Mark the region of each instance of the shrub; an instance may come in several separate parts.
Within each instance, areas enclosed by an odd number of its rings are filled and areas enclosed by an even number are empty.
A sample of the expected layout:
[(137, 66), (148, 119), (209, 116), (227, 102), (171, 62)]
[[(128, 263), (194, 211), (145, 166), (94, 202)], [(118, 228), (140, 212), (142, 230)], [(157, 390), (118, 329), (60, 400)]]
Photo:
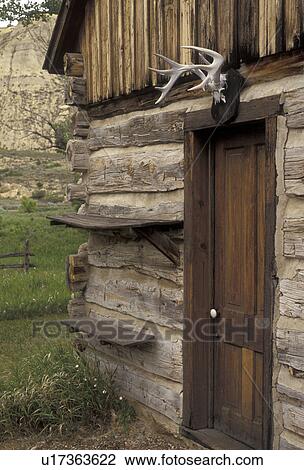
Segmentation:
[(46, 191), (42, 189), (38, 189), (40, 190), (36, 190), (32, 192), (32, 199), (40, 200), (41, 199), (45, 198), (46, 194)]
[(59, 432), (70, 431), (80, 424), (87, 425), (105, 424), (109, 422), (112, 415), (116, 414), (119, 422), (126, 425), (134, 418), (134, 411), (125, 400), (117, 396), (113, 382), (113, 375), (101, 376), (96, 367), (87, 365), (84, 360), (80, 358), (71, 345), (66, 343), (58, 343), (51, 345), (47, 342), (45, 348), (35, 353), (15, 366), (10, 375), (4, 380), (0, 380), (0, 429), (0, 436), (6, 437), (18, 434), (27, 434), (35, 432)]
[(28, 213), (32, 213), (36, 211), (37, 207), (37, 203), (33, 199), (25, 197), (22, 197), (21, 202), (21, 210), (24, 212)]

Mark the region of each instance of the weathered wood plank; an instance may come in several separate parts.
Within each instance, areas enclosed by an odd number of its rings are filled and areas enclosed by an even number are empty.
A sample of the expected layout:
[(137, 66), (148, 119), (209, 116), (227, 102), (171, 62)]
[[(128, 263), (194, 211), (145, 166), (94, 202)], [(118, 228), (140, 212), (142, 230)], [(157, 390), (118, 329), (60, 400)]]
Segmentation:
[(114, 152), (109, 149), (99, 151), (91, 155), (90, 162), (90, 171), (87, 184), (89, 194), (100, 193), (127, 192), (149, 192), (170, 191), (183, 188), (184, 171), (183, 170), (183, 144), (169, 144), (169, 145), (157, 147), (148, 147), (138, 150), (134, 149)]
[(122, 193), (94, 194), (89, 197), (89, 205), (87, 208), (87, 215), (100, 215), (104, 217), (114, 217), (123, 218), (142, 219), (154, 221), (161, 220), (174, 221), (183, 220), (184, 212), (184, 204), (183, 189), (179, 190), (160, 193)]
[(88, 141), (90, 150), (94, 151), (106, 147), (118, 147), (141, 146), (178, 142), (183, 142), (183, 129), (185, 109), (180, 110), (143, 116), (133, 117), (123, 124), (103, 126), (97, 126), (95, 122), (93, 127), (91, 127)]
[[(155, 375), (145, 372), (141, 369), (132, 366), (120, 361), (116, 361), (110, 357), (104, 356), (98, 356), (98, 363), (100, 370), (104, 373), (112, 372), (116, 383), (120, 392), (128, 398), (139, 402), (170, 418), (175, 422), (180, 423), (181, 415), (181, 406), (182, 384), (160, 378)], [(91, 359), (93, 364), (95, 364), (95, 355), (87, 352), (86, 356)]]
[(278, 353), (278, 358), (280, 363), (287, 365), (295, 369), (303, 371), (304, 369), (304, 324), (303, 320), (297, 319), (292, 319), (281, 317), (279, 323), (276, 334), (276, 341)]
[[(304, 196), (304, 147), (299, 147), (297, 148), (287, 148), (285, 151), (285, 163), (284, 167), (285, 177), (285, 190), (288, 195), (295, 196)], [(303, 124), (304, 126), (304, 119)], [(303, 115), (304, 118), (304, 112)]]
[(258, 41), (259, 29), (259, 0), (242, 0), (237, 2), (238, 12), (238, 39), (238, 56), (241, 61), (246, 62), (251, 60), (259, 57), (259, 45)]
[(281, 450), (303, 450), (304, 448), (304, 439), (297, 435), (293, 433), (286, 431), (285, 431), (281, 434), (280, 439), (280, 446), (279, 446)]
[(197, 8), (196, 12), (197, 22), (197, 26), (198, 44), (202, 45), (207, 48), (214, 50), (217, 50), (217, 46), (216, 29), (214, 26), (216, 22), (216, 2), (208, 0), (197, 0)]
[(286, 316), (296, 318), (300, 318), (304, 319), (304, 282), (297, 277), (291, 280), (287, 279), (281, 280), (280, 285), (281, 296), (280, 297), (280, 314)]
[(225, 58), (228, 62), (233, 64), (237, 63), (238, 56), (237, 55), (237, 29), (238, 25), (237, 20), (238, 17), (237, 12), (237, 0), (225, 0), (225, 3), (220, 0), (216, 2), (216, 11), (215, 22), (214, 26), (216, 30), (217, 35), (216, 42), (217, 49)]
[(259, 0), (259, 53), (260, 57), (274, 54), (283, 50), (283, 33), (284, 29), (283, 20), (283, 0)]
[(284, 111), (287, 117), (287, 126), (292, 129), (303, 128), (304, 126), (304, 89), (302, 88), (289, 92), (284, 95)]
[[(173, 265), (168, 259), (157, 252), (157, 251), (150, 243), (143, 239), (138, 239), (136, 235), (133, 236), (128, 232), (121, 233), (99, 234), (91, 232), (89, 236), (88, 253), (89, 264), (93, 266), (105, 268), (119, 268), (128, 267), (157, 279), (165, 279), (171, 281), (180, 287), (183, 285), (183, 270)], [(169, 232), (165, 232), (168, 236), (178, 244), (181, 254), (183, 250), (183, 241), (177, 238), (180, 232), (183, 238), (182, 230), (172, 230)]]
[(287, 367), (282, 366), (278, 377), (277, 388), (278, 392), (292, 399), (298, 400), (302, 403), (304, 400), (304, 381), (300, 379), (293, 377), (290, 373)]
[(130, 269), (102, 269), (91, 267), (90, 274), (85, 295), (86, 301), (113, 310), (141, 319), (154, 322), (154, 323), (175, 328), (181, 328), (183, 319), (183, 294), (181, 289), (172, 287), (171, 283), (164, 283), (152, 278), (138, 273)]
[(284, 256), (294, 258), (304, 258), (304, 218), (286, 218), (284, 224)]
[(85, 289), (87, 282), (89, 278), (88, 265), (88, 254), (86, 250), (75, 255), (68, 255), (66, 262), (66, 279), (68, 288), (73, 292), (83, 291)]
[(70, 300), (68, 306), (68, 313), (70, 318), (80, 318), (85, 316), (85, 301), (84, 297), (80, 296), (82, 297), (76, 297)]
[(89, 131), (90, 123), (90, 119), (86, 110), (78, 110), (73, 117), (72, 121), (73, 127), (73, 136), (77, 137), (86, 138), (87, 138)]
[(87, 84), (86, 79), (82, 78), (67, 77), (65, 85), (65, 104), (73, 106), (83, 106), (87, 104)]
[(83, 77), (84, 73), (84, 64), (83, 55), (80, 53), (66, 53), (64, 56), (64, 71), (66, 76), (79, 77)]
[(165, 234), (159, 231), (152, 228), (138, 228), (134, 229), (136, 233), (147, 240), (159, 251), (168, 259), (178, 267), (180, 263), (180, 254), (178, 246)]
[(289, 0), (284, 2), (284, 30), (286, 50), (294, 49), (300, 47), (302, 42), (301, 35), (303, 32), (303, 4), (302, 0)]
[(96, 353), (108, 356), (119, 362), (125, 362), (161, 377), (167, 378), (175, 382), (182, 383), (182, 345), (181, 338), (172, 336), (171, 340), (163, 341), (157, 341), (151, 344), (142, 345), (140, 349), (138, 348), (130, 350), (116, 345), (110, 345), (102, 344), (95, 340), (91, 340), (88, 345), (96, 351)]
[(304, 436), (304, 408), (287, 403), (282, 403), (283, 417), (283, 424), (285, 428), (301, 436)]
[(83, 184), (69, 184), (67, 187), (67, 199), (72, 202), (74, 201), (85, 202), (86, 200), (87, 195), (86, 186)]
[(89, 152), (86, 140), (70, 140), (67, 145), (66, 152), (66, 157), (72, 171), (87, 171), (89, 167)]

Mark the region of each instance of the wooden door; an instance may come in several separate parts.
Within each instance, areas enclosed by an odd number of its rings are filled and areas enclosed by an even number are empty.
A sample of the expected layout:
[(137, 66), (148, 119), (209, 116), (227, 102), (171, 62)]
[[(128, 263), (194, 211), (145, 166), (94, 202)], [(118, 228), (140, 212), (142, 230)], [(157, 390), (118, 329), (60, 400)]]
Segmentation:
[(214, 279), (213, 306), (218, 315), (214, 321), (215, 333), (214, 356), (214, 381), (213, 400), (214, 428), (256, 449), (262, 449), (263, 425), (263, 348), (265, 331), (267, 327), (264, 323), (265, 241), (265, 143), (264, 131), (246, 129), (239, 132), (232, 131), (220, 134), (216, 137), (214, 163)]

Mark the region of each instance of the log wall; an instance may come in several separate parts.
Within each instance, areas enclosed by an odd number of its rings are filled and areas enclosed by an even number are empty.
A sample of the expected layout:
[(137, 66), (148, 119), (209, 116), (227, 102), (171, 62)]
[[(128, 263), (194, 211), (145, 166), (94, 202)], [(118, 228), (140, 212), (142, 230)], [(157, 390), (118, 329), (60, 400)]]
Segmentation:
[[(96, 354), (101, 370), (116, 369), (117, 382), (124, 394), (159, 412), (176, 424), (180, 424), (182, 415), (181, 399), (182, 391), (183, 250), (183, 229), (166, 229), (165, 234), (177, 247), (182, 261), (178, 267), (133, 230), (128, 230), (89, 234), (88, 245), (69, 261), (73, 269), (69, 273), (70, 286), (76, 297), (69, 303), (70, 316), (108, 317), (131, 322), (140, 328), (144, 327), (155, 334), (156, 343), (132, 350), (113, 345), (91, 344), (86, 351), (89, 356)], [(81, 183), (70, 187), (70, 197), (83, 200), (82, 213), (150, 219), (183, 220), (184, 193), (184, 118), (188, 112), (210, 108), (210, 97), (201, 97), (170, 102), (164, 109), (149, 106), (143, 110), (139, 104), (127, 109), (124, 99), (108, 103), (103, 119), (88, 109), (87, 121), (82, 114), (76, 118), (79, 133), (68, 146), (67, 154), (72, 170), (82, 172)], [(304, 448), (303, 424), (304, 338), (304, 244), (304, 184), (302, 180), (304, 136), (303, 108), (300, 102), (304, 89), (304, 80), (297, 76), (275, 81), (259, 82), (243, 91), (241, 101), (246, 102), (267, 96), (280, 95), (284, 114), (278, 118), (277, 162), (278, 184), (277, 190), (278, 206), (276, 240), (276, 260), (278, 267), (278, 282), (274, 334), (274, 371), (275, 447), (288, 448)]]

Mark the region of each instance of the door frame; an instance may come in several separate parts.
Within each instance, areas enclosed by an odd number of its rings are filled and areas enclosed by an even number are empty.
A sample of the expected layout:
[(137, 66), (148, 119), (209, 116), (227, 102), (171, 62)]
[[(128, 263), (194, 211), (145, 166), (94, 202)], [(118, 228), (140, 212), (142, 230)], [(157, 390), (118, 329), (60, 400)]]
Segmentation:
[[(200, 110), (188, 114), (185, 121), (185, 206), (184, 239), (185, 249), (184, 272), (184, 316), (185, 322), (183, 348), (183, 421), (182, 428), (186, 433), (190, 430), (213, 429), (213, 344), (206, 340), (199, 347), (197, 342), (188, 340), (188, 325), (192, 324), (201, 317), (201, 311), (206, 313), (206, 321), (213, 303), (211, 296), (213, 291), (213, 232), (214, 228), (213, 209), (214, 160), (213, 155), (212, 137), (216, 129), (209, 110)], [(265, 313), (269, 326), (264, 333), (264, 377), (263, 396), (265, 397), (263, 413), (263, 449), (271, 449), (273, 436), (272, 375), (273, 317), (277, 279), (275, 261), (276, 197), (276, 167), (275, 158), (277, 134), (277, 116), (282, 113), (280, 97), (278, 95), (255, 100), (248, 103), (241, 103), (238, 117), (234, 123), (224, 128), (234, 127), (246, 124), (251, 126), (255, 124), (264, 125), (265, 131), (266, 171), (266, 203), (265, 268), (265, 284), (264, 297)], [(206, 289), (202, 288), (202, 281), (205, 277)]]

